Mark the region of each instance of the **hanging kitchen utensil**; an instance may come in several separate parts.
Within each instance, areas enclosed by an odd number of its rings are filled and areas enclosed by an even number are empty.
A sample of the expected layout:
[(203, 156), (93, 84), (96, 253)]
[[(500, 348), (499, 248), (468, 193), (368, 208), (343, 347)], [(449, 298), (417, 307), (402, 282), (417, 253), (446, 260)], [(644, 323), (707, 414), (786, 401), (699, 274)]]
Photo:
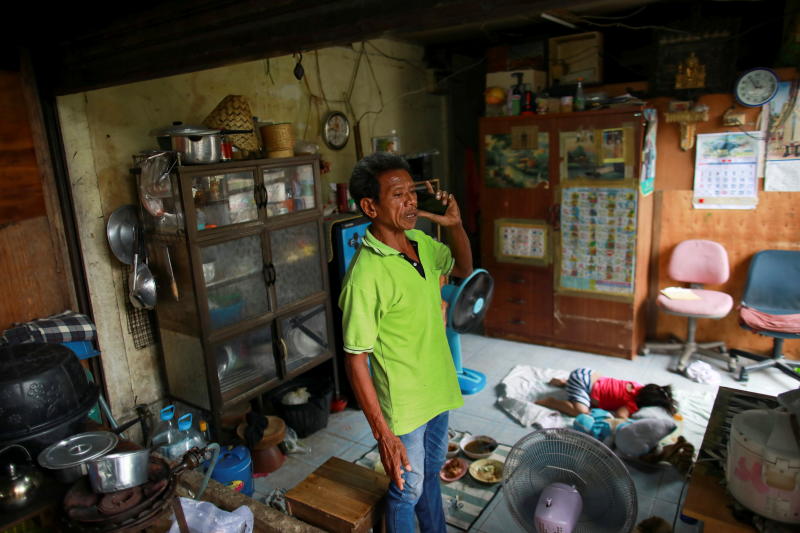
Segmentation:
[(143, 207), (152, 215), (156, 217), (163, 217), (166, 213), (162, 199), (172, 197), (171, 172), (177, 161), (173, 152), (161, 151), (152, 151), (140, 154), (141, 158), (138, 164), (141, 171), (139, 182), (139, 196)]
[(139, 224), (137, 207), (134, 205), (128, 204), (117, 208), (109, 217), (106, 230), (108, 242), (112, 252), (115, 257), (124, 264), (131, 265), (133, 261), (135, 234)]
[(170, 257), (169, 246), (164, 245), (164, 256), (166, 268), (173, 297), (176, 302), (180, 301), (180, 297)]
[(134, 267), (129, 298), (132, 304), (139, 309), (153, 309), (157, 301), (156, 286), (155, 279), (146, 262), (146, 253), (143, 236), (140, 227), (136, 234), (137, 250), (134, 256)]

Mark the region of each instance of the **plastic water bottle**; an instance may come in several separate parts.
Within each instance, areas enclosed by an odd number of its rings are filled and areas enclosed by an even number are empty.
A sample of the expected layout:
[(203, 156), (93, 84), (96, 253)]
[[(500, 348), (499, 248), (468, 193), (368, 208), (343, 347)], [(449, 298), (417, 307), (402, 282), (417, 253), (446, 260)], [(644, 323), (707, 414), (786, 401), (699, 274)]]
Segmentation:
[(180, 460), (186, 452), (195, 447), (202, 448), (206, 448), (206, 443), (200, 432), (193, 428), (192, 413), (187, 413), (178, 418), (178, 441), (170, 447), (166, 454), (169, 459), (174, 460)]
[(576, 90), (574, 98), (573, 105), (575, 111), (581, 111), (585, 110), (585, 105), (586, 103), (582, 83), (582, 78), (578, 78)]
[(160, 412), (160, 421), (151, 440), (150, 447), (152, 449), (168, 448), (179, 440), (179, 436), (177, 426), (174, 417), (175, 409), (174, 405), (170, 405), (163, 408)]

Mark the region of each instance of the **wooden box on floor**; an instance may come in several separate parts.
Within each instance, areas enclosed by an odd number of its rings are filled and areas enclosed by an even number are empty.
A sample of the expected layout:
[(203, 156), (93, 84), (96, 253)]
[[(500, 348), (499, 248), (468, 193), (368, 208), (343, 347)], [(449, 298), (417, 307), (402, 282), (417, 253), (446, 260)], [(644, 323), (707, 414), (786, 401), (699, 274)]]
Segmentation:
[(380, 522), (383, 512), (383, 503), (390, 481), (385, 475), (336, 457), (331, 457), (295, 487), (288, 491), (285, 496), (289, 512), (295, 517), (308, 523), (335, 533), (360, 533), (369, 531), (371, 527)]

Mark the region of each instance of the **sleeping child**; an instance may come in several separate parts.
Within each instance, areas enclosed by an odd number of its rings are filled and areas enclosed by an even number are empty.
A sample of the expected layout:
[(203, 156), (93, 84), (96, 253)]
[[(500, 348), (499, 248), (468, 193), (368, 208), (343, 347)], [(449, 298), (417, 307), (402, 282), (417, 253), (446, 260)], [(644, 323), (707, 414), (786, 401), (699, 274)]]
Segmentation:
[(556, 410), (569, 416), (576, 416), (589, 413), (593, 406), (613, 413), (616, 418), (627, 418), (641, 408), (648, 406), (658, 406), (664, 408), (671, 416), (677, 412), (677, 404), (672, 395), (671, 387), (652, 384), (642, 385), (635, 382), (600, 376), (588, 368), (579, 368), (572, 371), (567, 380), (552, 378), (550, 385), (566, 388), (568, 399), (564, 400), (551, 397), (547, 397), (534, 402), (539, 405)]

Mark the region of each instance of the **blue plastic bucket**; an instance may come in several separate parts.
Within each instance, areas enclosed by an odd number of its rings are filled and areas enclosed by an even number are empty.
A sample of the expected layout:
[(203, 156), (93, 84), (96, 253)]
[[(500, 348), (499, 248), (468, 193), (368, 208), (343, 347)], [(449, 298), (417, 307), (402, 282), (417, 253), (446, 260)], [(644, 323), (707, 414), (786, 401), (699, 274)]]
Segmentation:
[(248, 496), (252, 496), (254, 490), (253, 477), (253, 470), (251, 458), (248, 448), (243, 445), (233, 447), (229, 446), (220, 451), (219, 458), (214, 470), (211, 475), (211, 478), (231, 488)]

